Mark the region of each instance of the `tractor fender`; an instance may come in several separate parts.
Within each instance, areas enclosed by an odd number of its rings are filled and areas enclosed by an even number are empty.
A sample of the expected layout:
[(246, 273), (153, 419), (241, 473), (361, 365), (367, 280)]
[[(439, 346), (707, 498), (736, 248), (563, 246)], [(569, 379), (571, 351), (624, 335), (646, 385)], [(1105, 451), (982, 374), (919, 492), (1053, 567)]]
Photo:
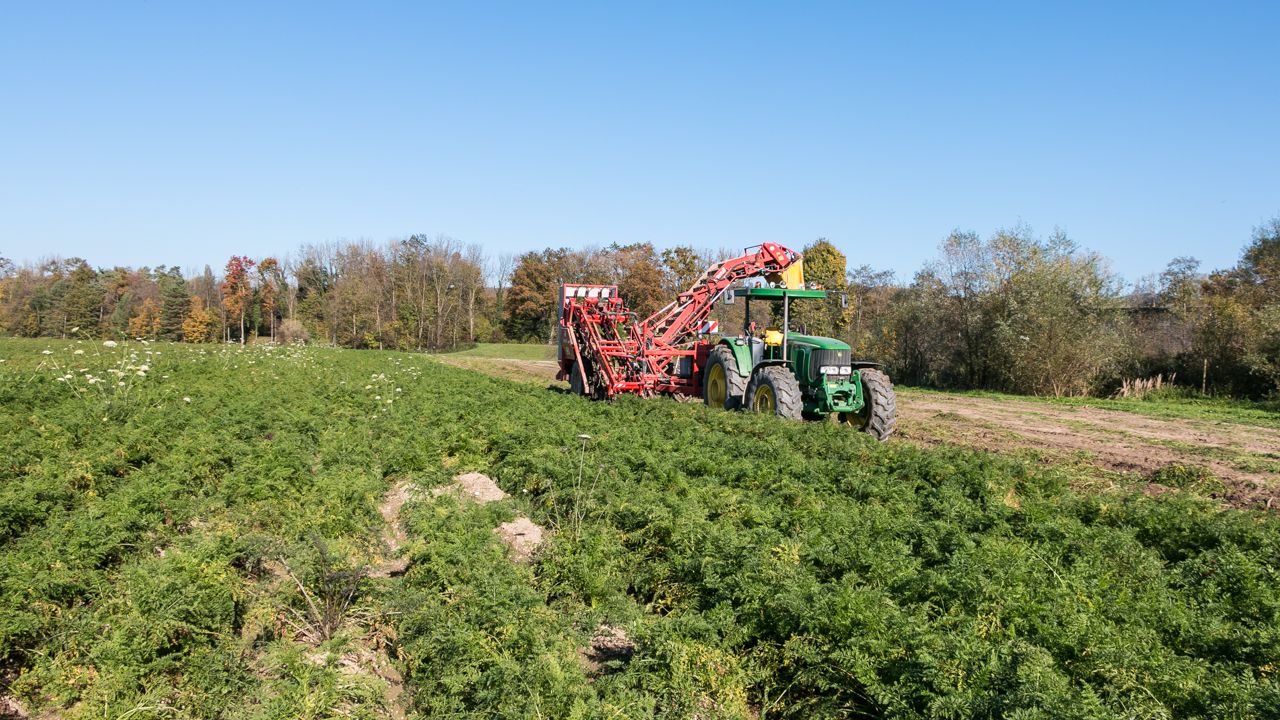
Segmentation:
[[(734, 356), (736, 368), (739, 375), (743, 377), (749, 377), (752, 373), (751, 350), (750, 346), (746, 341), (739, 338), (726, 338), (721, 340), (718, 344), (728, 347)], [(738, 341), (742, 341), (740, 345)]]
[(769, 367), (778, 366), (790, 367), (790, 361), (777, 359), (765, 359), (756, 364), (748, 374), (753, 380), (762, 370)]

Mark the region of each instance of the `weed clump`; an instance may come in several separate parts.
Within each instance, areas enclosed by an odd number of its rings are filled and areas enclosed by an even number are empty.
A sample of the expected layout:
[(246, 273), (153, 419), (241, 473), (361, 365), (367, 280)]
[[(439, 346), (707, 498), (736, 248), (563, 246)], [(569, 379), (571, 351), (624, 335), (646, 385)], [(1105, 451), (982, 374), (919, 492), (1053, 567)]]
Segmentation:
[(1149, 482), (1171, 488), (1202, 494), (1220, 494), (1225, 492), (1225, 487), (1220, 479), (1215, 476), (1212, 471), (1203, 466), (1194, 464), (1172, 463), (1159, 468), (1148, 475)]

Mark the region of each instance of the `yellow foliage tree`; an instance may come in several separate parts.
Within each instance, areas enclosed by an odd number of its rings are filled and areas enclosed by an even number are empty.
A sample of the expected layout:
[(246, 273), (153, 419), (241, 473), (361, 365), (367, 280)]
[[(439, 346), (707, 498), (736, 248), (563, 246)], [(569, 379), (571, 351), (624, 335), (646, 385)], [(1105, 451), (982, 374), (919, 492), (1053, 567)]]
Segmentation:
[(156, 337), (160, 328), (160, 315), (158, 307), (153, 299), (147, 298), (143, 302), (137, 315), (131, 318), (128, 323), (128, 330), (130, 337), (152, 339)]
[(212, 312), (206, 308), (203, 298), (194, 295), (191, 299), (191, 308), (182, 325), (183, 336), (184, 342), (195, 343), (213, 342), (216, 326), (216, 318)]

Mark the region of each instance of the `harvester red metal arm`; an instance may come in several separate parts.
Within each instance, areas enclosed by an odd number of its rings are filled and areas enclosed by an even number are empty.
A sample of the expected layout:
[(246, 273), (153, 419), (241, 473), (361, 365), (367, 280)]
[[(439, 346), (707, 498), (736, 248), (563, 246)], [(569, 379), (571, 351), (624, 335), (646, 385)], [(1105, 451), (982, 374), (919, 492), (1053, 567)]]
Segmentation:
[(774, 243), (763, 243), (753, 252), (714, 264), (707, 269), (704, 275), (674, 301), (639, 323), (640, 330), (657, 345), (674, 346), (695, 335), (696, 329), (711, 312), (719, 296), (735, 283), (744, 279), (781, 272), (800, 259), (799, 254)]

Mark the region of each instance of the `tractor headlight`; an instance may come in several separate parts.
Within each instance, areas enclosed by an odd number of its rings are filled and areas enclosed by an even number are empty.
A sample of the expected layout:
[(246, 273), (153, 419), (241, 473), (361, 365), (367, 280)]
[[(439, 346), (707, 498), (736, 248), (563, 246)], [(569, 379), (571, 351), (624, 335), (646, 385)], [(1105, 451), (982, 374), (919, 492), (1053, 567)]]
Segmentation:
[(840, 368), (840, 375), (850, 375), (852, 372), (852, 366), (845, 366)]
[(824, 375), (835, 375), (839, 374), (839, 368), (836, 366), (820, 366), (820, 373)]

